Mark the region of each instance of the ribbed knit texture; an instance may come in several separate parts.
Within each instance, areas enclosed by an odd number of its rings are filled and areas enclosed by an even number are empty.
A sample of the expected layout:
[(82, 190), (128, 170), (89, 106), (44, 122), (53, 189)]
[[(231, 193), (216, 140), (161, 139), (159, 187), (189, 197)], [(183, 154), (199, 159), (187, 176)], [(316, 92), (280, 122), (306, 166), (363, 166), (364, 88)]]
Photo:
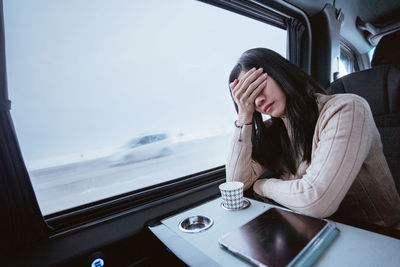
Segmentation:
[[(227, 181), (240, 181), (244, 183), (247, 190), (252, 184), (255, 192), (293, 210), (315, 217), (328, 217), (332, 215), (338, 219), (354, 220), (366, 223), (398, 228), (400, 220), (400, 198), (396, 190), (393, 179), (382, 151), (381, 140), (373, 119), (369, 105), (364, 99), (356, 95), (350, 94), (325, 95), (317, 94), (317, 101), (320, 112), (313, 138), (311, 163), (303, 162), (298, 162), (298, 169), (296, 174), (286, 174), (281, 177), (256, 180), (266, 169), (251, 159), (251, 125), (235, 129), (233, 138), (226, 166)], [(289, 122), (284, 118), (285, 126), (291, 131)]]

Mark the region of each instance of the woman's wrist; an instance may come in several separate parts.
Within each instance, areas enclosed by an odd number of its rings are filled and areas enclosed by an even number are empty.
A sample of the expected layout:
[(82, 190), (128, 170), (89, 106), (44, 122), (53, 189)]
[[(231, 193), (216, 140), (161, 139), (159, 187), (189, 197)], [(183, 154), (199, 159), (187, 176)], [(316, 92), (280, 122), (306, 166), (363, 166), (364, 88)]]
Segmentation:
[(239, 115), (237, 119), (235, 124), (238, 126), (240, 126), (252, 124), (252, 119), (253, 121), (252, 114), (251, 116), (247, 115)]
[(234, 123), (234, 124), (236, 128), (241, 128), (245, 125), (251, 125), (252, 123), (243, 124), (239, 124), (236, 120)]
[(251, 125), (252, 123), (252, 121), (251, 121), (247, 123), (242, 123), (238, 122), (238, 121), (237, 119), (234, 123), (235, 127), (240, 128), (241, 128), (245, 125)]

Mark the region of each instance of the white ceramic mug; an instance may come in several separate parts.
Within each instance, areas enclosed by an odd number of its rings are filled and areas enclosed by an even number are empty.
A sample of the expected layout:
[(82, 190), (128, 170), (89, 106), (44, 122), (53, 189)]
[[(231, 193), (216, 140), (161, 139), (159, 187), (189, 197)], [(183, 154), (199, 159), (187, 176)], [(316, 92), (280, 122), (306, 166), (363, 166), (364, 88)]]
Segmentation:
[(237, 210), (242, 208), (243, 206), (243, 188), (244, 184), (241, 182), (226, 182), (224, 183), (219, 185), (219, 189), (220, 189), (224, 207), (228, 209)]

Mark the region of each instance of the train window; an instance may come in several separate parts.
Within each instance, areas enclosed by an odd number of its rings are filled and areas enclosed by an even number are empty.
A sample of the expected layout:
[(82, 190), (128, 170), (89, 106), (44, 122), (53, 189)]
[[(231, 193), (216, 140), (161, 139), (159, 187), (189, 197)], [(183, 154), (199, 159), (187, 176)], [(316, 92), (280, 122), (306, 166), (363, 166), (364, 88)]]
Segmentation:
[(340, 54), (339, 63), (339, 77), (345, 76), (351, 72), (351, 62), (349, 58), (346, 54), (342, 53)]
[(337, 58), (337, 64), (338, 64), (337, 68), (339, 71), (338, 77), (342, 77), (346, 75), (355, 71), (359, 71), (360, 69), (357, 60), (356, 50), (351, 44), (344, 39), (343, 38), (340, 42), (340, 57)]
[(235, 115), (227, 84), (228, 74), (241, 52), (253, 47), (268, 47), (286, 56), (286, 30), (199, 1), (177, 0), (164, 1), (90, 0), (53, 1), (49, 0), (4, 0), (4, 6), (8, 88), (12, 106), (11, 113), (20, 145), (42, 213), (46, 215), (219, 166), (224, 165)]
[(376, 46), (372, 47), (368, 53), (368, 57), (370, 62), (371, 62), (374, 54), (375, 50), (376, 47), (374, 47)]

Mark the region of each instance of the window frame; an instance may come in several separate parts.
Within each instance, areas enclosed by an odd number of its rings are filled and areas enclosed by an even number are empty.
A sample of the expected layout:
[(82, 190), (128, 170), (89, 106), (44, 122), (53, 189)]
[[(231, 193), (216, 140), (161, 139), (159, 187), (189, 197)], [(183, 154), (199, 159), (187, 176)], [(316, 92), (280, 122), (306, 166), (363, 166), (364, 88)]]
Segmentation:
[(349, 74), (353, 72), (360, 71), (360, 67), (358, 59), (359, 57), (357, 53), (355, 48), (345, 39), (342, 37), (341, 36), (340, 43), (340, 54), (346, 55), (345, 56), (349, 59), (351, 63), (351, 67), (352, 71)]
[[(156, 185), (122, 194), (116, 195), (112, 197), (44, 216), (44, 221), (54, 229), (48, 238), (53, 239), (57, 239), (68, 236), (79, 231), (120, 218), (137, 214), (139, 211), (151, 209), (157, 207), (162, 203), (168, 203), (168, 201), (177, 200), (187, 197), (194, 194), (199, 194), (202, 201), (211, 197), (216, 197), (219, 192), (216, 185), (225, 180), (225, 166), (216, 166), (215, 168), (175, 179)], [(287, 30), (286, 27), (289, 19), (308, 23), (305, 27), (308, 29), (309, 25), (308, 19), (304, 12), (289, 4), (278, 1), (244, 1), (240, 0), (235, 2), (224, 0), (197, 0), (235, 13)], [(310, 53), (309, 45), (311, 42), (309, 32), (304, 35), (297, 35), (292, 38), (288, 38), (290, 41), (289, 47), (295, 45), (305, 53), (307, 57)], [(175, 212), (180, 207), (169, 207), (169, 210), (157, 212), (158, 216), (164, 216), (172, 211)], [(185, 208), (199, 202), (199, 198), (193, 198), (193, 200), (182, 204)], [(289, 60), (299, 61), (295, 56), (301, 53), (293, 53), (289, 55)], [(6, 65), (2, 66), (3, 77), (6, 77)], [(306, 59), (303, 68), (309, 68), (309, 63)], [(5, 86), (1, 92), (7, 94), (7, 89)], [(293, 31), (288, 31), (288, 34), (293, 34)], [(138, 231), (138, 229), (130, 230), (131, 231)], [(5, 29), (1, 29), (3, 34)], [(19, 150), (19, 146), (14, 148)], [(139, 228), (144, 227), (138, 225)]]
[[(170, 180), (166, 182), (159, 184), (117, 195), (104, 199), (92, 202), (44, 216), (45, 221), (55, 229), (52, 236), (58, 236), (64, 234), (81, 230), (98, 221), (110, 220), (116, 217), (136, 212), (141, 206), (154, 207), (157, 202), (165, 198), (185, 195), (185, 193), (190, 194), (202, 187), (206, 187), (210, 185), (216, 185), (223, 182), (225, 178), (225, 166), (215, 166), (215, 168), (207, 170)], [(287, 17), (277, 14), (263, 6), (243, 1), (207, 1), (199, 0), (202, 2), (245, 16), (282, 29), (286, 29)]]
[[(48, 240), (21, 251), (18, 260), (21, 265), (29, 265), (46, 266), (60, 263), (107, 245), (126, 239), (143, 232), (145, 225), (150, 222), (157, 223), (158, 219), (188, 208), (215, 197), (219, 195), (218, 185), (225, 180), (225, 165), (214, 168), (146, 188), (115, 196), (99, 201), (44, 216), (43, 220), (54, 229), (48, 235)], [(198, 0), (233, 12), (254, 19), (285, 29), (289, 19), (306, 27), (300, 35), (298, 31), (288, 31), (288, 48), (296, 47), (299, 52), (293, 53), (288, 53), (288, 59), (299, 64), (306, 72), (310, 73), (311, 55), (311, 35), (309, 19), (304, 12), (288, 3), (276, 0), (243, 1), (213, 0)], [(5, 61), (0, 63), (0, 70), (6, 82), (6, 67)], [(0, 95), (4, 95), (7, 102), (7, 86), (3, 85), (0, 89)], [(15, 143), (10, 149), (20, 151), (19, 144)], [(19, 162), (24, 166), (23, 157), (11, 159)], [(14, 130), (10, 128), (10, 134), (16, 136)], [(1, 47), (5, 51), (4, 39)], [(4, 3), (0, 0), (1, 10)], [(4, 27), (1, 31), (4, 37)], [(19, 177), (24, 180), (29, 177)], [(54, 251), (64, 251), (58, 254)], [(301, 54), (302, 58), (296, 58)]]

